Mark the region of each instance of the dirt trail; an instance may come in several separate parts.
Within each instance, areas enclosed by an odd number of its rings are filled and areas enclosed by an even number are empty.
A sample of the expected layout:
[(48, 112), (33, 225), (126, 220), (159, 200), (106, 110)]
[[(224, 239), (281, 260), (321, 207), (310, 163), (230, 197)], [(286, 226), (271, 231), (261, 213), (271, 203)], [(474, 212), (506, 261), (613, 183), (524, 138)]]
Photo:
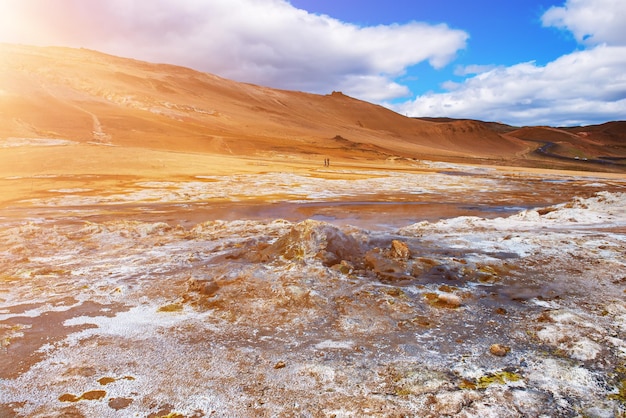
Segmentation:
[(92, 116), (93, 122), (93, 141), (99, 144), (110, 144), (111, 136), (104, 132), (102, 125), (96, 114), (90, 112), (84, 109), (80, 109), (84, 112)]
[(66, 105), (90, 116), (93, 122), (91, 142), (90, 140), (89, 143), (93, 143), (101, 145), (111, 145), (111, 136), (104, 131), (102, 124), (97, 115), (79, 104), (74, 100), (63, 99), (59, 94), (57, 94), (45, 83), (41, 83), (40, 86), (47, 94), (56, 100)]

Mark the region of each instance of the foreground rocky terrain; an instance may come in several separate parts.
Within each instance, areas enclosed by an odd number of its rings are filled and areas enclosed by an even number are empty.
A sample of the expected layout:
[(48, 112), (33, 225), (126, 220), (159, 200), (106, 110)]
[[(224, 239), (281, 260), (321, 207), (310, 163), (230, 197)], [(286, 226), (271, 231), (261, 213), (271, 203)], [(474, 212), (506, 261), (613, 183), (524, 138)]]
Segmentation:
[[(153, 417), (248, 416), (459, 416), (463, 417), (540, 416), (620, 416), (626, 412), (626, 183), (622, 179), (548, 174), (525, 177), (477, 168), (446, 165), (437, 173), (337, 170), (334, 174), (347, 180), (269, 173), (248, 178), (219, 176), (189, 184), (146, 184), (105, 198), (77, 189), (58, 190), (43, 200), (26, 200), (3, 212), (0, 259), (0, 416), (148, 416)], [(226, 214), (263, 189), (268, 207), (253, 217), (235, 213), (235, 219), (194, 221), (193, 214), (208, 217), (211, 195), (230, 187), (233, 203), (218, 213)], [(470, 211), (469, 202), (480, 203), (475, 216), (458, 216), (454, 209), (437, 215), (419, 209), (447, 197), (447, 207)], [(291, 186), (290, 220), (260, 214), (280, 213), (285, 191), (279, 178)], [(544, 205), (519, 207), (543, 190)], [(360, 203), (367, 202), (375, 208), (369, 217)], [(350, 202), (360, 210), (351, 213)]]

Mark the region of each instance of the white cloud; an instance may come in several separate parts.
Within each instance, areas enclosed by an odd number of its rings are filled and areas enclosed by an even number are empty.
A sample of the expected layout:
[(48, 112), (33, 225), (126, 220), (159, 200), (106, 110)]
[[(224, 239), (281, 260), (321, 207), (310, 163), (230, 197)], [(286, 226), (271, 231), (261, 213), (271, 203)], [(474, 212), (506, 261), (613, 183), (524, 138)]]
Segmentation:
[(381, 100), (407, 96), (408, 89), (393, 81), (394, 77), (402, 75), (408, 67), (426, 61), (438, 69), (454, 59), (456, 52), (464, 47), (468, 36), (465, 32), (451, 29), (445, 25), (414, 23), (361, 27), (326, 16), (312, 14), (294, 7), (285, 0), (70, 0), (0, 0), (0, 41), (42, 44), (57, 44), (92, 48), (115, 54), (147, 60), (180, 64), (238, 80), (289, 89), (326, 93), (334, 89), (368, 100)]
[(523, 63), (508, 67), (501, 67), (490, 70), (468, 79), (453, 90), (446, 93), (422, 95), (415, 100), (396, 107), (399, 112), (422, 116), (443, 116), (485, 119), (520, 125), (530, 124), (569, 125), (589, 123), (611, 119), (622, 119), (626, 113), (626, 74), (623, 70), (626, 66), (626, 47), (599, 46), (594, 49), (576, 52), (561, 57), (545, 66), (539, 66), (532, 62)]
[(574, 35), (578, 42), (588, 45), (595, 45), (603, 43), (614, 45), (626, 45), (626, 1), (622, 0), (567, 0), (564, 6), (551, 8), (542, 16), (542, 23), (546, 26), (552, 26), (571, 31)]
[(574, 31), (576, 38), (589, 48), (562, 56), (542, 67), (532, 62), (521, 63), (510, 67), (484, 68), (478, 66), (466, 68), (467, 72), (478, 70), (477, 75), (466, 79), (463, 83), (446, 83), (449, 92), (424, 94), (407, 103), (391, 106), (399, 112), (415, 116), (442, 116), (500, 121), (516, 125), (573, 125), (599, 123), (609, 120), (622, 120), (626, 114), (626, 25), (626, 0), (568, 0), (564, 7), (551, 8), (543, 17), (543, 23)]

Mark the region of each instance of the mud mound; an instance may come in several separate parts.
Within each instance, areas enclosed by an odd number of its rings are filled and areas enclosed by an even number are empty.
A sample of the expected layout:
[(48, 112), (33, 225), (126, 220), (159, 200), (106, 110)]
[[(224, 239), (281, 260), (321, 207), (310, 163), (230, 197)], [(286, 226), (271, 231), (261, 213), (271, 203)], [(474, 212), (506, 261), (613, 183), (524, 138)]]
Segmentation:
[(273, 259), (280, 257), (290, 260), (310, 261), (312, 259), (318, 259), (326, 266), (332, 266), (345, 261), (352, 263), (360, 264), (363, 256), (363, 243), (358, 241), (355, 237), (345, 233), (335, 226), (323, 222), (312, 220), (306, 220), (293, 226), (289, 232), (281, 237), (272, 245), (263, 251), (264, 258)]

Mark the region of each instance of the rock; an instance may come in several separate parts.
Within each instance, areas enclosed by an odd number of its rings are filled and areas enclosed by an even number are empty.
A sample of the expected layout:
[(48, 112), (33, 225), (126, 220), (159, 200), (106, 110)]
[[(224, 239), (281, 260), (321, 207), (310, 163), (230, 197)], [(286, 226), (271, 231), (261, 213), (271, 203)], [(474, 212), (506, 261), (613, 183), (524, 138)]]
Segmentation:
[(404, 260), (408, 260), (410, 256), (410, 251), (406, 243), (397, 240), (393, 240), (391, 244), (390, 255), (392, 258)]
[(133, 401), (133, 399), (129, 398), (110, 398), (108, 402), (109, 407), (115, 410), (119, 410), (127, 408)]
[(393, 282), (411, 279), (411, 277), (406, 270), (406, 264), (400, 260), (394, 259), (389, 257), (389, 251), (384, 251), (379, 248), (374, 248), (366, 253), (364, 259), (365, 267), (376, 274), (381, 281), (388, 282)]
[(346, 260), (342, 260), (339, 264), (336, 264), (331, 268), (338, 271), (345, 275), (351, 274), (355, 269), (354, 265)]
[(443, 293), (438, 296), (438, 302), (439, 304), (443, 304), (447, 307), (452, 308), (457, 308), (461, 306), (461, 298), (458, 296), (454, 294), (450, 293)]
[(286, 367), (286, 363), (283, 361), (279, 361), (274, 365), (274, 369), (281, 369)]
[(492, 355), (500, 357), (503, 357), (507, 355), (510, 351), (510, 347), (499, 344), (492, 344), (490, 347), (489, 351)]
[(207, 296), (213, 296), (219, 290), (219, 286), (214, 280), (210, 279), (200, 279), (192, 278), (187, 281), (187, 288), (189, 292), (196, 292), (202, 295)]

